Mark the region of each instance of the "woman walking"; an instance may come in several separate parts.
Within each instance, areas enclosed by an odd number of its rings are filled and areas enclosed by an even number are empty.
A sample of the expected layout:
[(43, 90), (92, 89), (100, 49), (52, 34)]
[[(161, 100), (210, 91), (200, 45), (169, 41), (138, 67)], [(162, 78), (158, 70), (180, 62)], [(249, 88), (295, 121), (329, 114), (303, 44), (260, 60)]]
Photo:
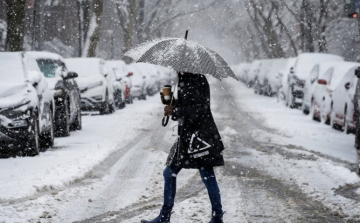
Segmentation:
[(170, 219), (176, 193), (176, 184), (177, 174), (183, 169), (198, 169), (202, 180), (207, 189), (212, 208), (212, 217), (209, 223), (223, 223), (223, 213), (220, 193), (213, 167), (225, 165), (222, 153), (224, 147), (212, 115), (210, 108), (210, 88), (207, 80), (204, 75), (178, 72), (179, 79), (178, 90), (178, 100), (165, 101), (162, 94), (162, 102), (166, 105), (164, 109), (166, 116), (172, 116), (172, 120), (178, 121), (178, 139), (172, 147), (167, 160), (165, 169), (163, 173), (164, 179), (164, 201), (163, 206), (158, 217), (150, 221), (142, 220), (141, 223), (170, 223)]

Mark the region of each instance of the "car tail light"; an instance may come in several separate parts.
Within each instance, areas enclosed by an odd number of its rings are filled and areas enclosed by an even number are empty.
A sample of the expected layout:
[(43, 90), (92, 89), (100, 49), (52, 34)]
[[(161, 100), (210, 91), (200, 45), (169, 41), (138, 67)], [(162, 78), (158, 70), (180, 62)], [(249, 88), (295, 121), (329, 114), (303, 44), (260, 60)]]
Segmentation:
[(127, 84), (125, 87), (125, 93), (128, 94), (130, 93), (130, 89)]
[(322, 79), (319, 79), (318, 82), (318, 84), (323, 85), (327, 85), (327, 81)]

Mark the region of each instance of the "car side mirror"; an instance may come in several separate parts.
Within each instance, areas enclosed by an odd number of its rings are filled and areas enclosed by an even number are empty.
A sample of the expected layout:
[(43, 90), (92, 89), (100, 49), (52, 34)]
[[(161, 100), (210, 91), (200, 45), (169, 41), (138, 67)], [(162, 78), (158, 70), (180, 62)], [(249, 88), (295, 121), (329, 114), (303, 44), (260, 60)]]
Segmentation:
[(64, 79), (71, 79), (79, 77), (77, 76), (79, 75), (75, 72), (68, 72), (66, 78)]
[(346, 90), (349, 90), (351, 85), (349, 81), (348, 84), (347, 82), (344, 86)]
[(122, 79), (123, 78), (117, 78), (119, 79), (115, 79), (120, 82)]
[(355, 74), (359, 79), (360, 77), (360, 67), (359, 67), (355, 69)]
[(28, 74), (28, 79), (33, 86), (35, 87), (39, 84), (41, 80), (41, 76), (39, 72), (35, 71), (30, 71)]

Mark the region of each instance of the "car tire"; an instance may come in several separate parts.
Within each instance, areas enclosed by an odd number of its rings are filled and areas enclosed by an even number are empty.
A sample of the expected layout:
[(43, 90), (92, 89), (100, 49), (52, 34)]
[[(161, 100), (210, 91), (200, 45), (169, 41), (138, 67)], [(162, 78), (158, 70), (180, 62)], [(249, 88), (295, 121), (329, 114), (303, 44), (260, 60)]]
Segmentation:
[(310, 112), (309, 109), (307, 109), (304, 105), (303, 110), (303, 114), (308, 115), (309, 115)]
[(62, 107), (56, 112), (55, 117), (56, 128), (55, 135), (57, 137), (66, 137), (70, 135), (70, 116), (69, 105), (68, 100), (64, 100), (64, 103)]
[(355, 145), (356, 149), (360, 151), (360, 129), (357, 127), (355, 131)]
[(54, 146), (54, 124), (53, 113), (51, 110), (50, 117), (50, 127), (49, 131), (43, 134), (41, 134), (39, 138), (40, 142), (41, 151), (45, 151), (48, 148), (50, 148)]
[(126, 105), (125, 101), (121, 101), (123, 102), (120, 104), (120, 109), (124, 109), (126, 106)]
[(71, 128), (72, 131), (81, 130), (82, 128), (82, 118), (81, 111), (82, 110), (78, 109), (77, 115), (75, 119), (75, 121), (76, 122), (72, 123)]
[(111, 113), (111, 109), (110, 105), (111, 107), (109, 100), (108, 91), (106, 91), (106, 93), (104, 105), (102, 109), (100, 110), (100, 114), (102, 115)]
[(311, 106), (311, 110), (310, 108), (311, 111), (310, 112), (311, 116), (314, 121), (321, 121), (321, 115), (320, 113), (320, 118), (316, 117), (315, 114), (315, 107), (314, 102), (312, 99)]
[(347, 112), (347, 107), (345, 107), (344, 116), (344, 125), (343, 130), (346, 134), (350, 134), (351, 131), (350, 131), (348, 127)]
[(36, 112), (33, 112), (30, 120), (31, 126), (31, 130), (29, 131), (33, 131), (33, 137), (27, 141), (26, 141), (24, 146), (23, 155), (30, 156), (34, 156), (38, 155), (40, 151), (40, 147), (39, 132), (40, 132), (39, 125), (39, 121), (38, 116)]

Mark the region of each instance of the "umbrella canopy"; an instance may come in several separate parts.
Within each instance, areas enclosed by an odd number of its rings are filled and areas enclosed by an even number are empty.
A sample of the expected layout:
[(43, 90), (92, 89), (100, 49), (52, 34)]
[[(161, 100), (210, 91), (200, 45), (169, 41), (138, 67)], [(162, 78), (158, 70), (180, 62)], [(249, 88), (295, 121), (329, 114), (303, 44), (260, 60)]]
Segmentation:
[(136, 62), (141, 62), (154, 64), (172, 68), (177, 71), (198, 74), (207, 74), (219, 79), (230, 77), (237, 79), (234, 73), (222, 57), (215, 52), (195, 42), (180, 38), (166, 38), (164, 39), (159, 39), (143, 43), (127, 52), (125, 56), (132, 58)]

